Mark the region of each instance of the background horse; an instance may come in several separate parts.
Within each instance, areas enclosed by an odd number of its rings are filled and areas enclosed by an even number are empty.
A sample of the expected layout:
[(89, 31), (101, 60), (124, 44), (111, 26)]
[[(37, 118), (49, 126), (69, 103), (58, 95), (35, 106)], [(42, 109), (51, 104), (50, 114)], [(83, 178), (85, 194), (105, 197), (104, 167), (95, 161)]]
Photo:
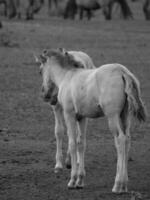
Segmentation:
[[(150, 20), (150, 0), (145, 0), (141, 1), (141, 0), (139, 1), (143, 3), (143, 7), (142, 5), (144, 14), (146, 20)], [(136, 2), (139, 0), (132, 0), (132, 2)]]
[[(102, 9), (104, 14), (106, 20), (107, 19), (108, 20), (112, 18), (112, 11), (113, 7), (116, 3), (120, 6), (122, 14), (125, 19), (128, 18), (132, 18), (132, 13), (130, 8), (126, 0), (68, 0), (65, 11), (65, 16), (69, 16), (69, 14), (67, 13), (71, 12), (73, 17), (71, 18), (74, 18), (78, 9), (80, 19), (84, 18), (83, 17), (83, 12), (86, 11), (88, 19), (91, 19), (92, 15), (92, 11), (99, 9)], [(73, 6), (69, 6), (70, 5), (71, 5)], [(69, 9), (67, 8), (69, 7)]]
[(4, 15), (7, 16), (7, 4), (6, 0), (0, 0), (0, 5), (3, 5), (4, 7)]
[(34, 18), (34, 14), (38, 12), (41, 8), (44, 2), (43, 0), (29, 0), (25, 1), (21, 0), (0, 0), (0, 4), (4, 4), (5, 7), (4, 12), (5, 16), (9, 16), (7, 17), (12, 18), (16, 17), (20, 19), (23, 12), (25, 11), (26, 17), (27, 20), (32, 19)]
[(150, 0), (145, 0), (143, 6), (143, 10), (146, 20), (150, 20)]
[[(112, 191), (118, 193), (127, 192), (128, 173), (127, 169), (128, 159), (128, 154), (130, 147), (130, 130), (131, 118), (134, 117), (140, 121), (146, 121), (146, 112), (141, 98), (139, 81), (137, 79), (127, 68), (119, 64), (112, 64), (104, 65), (98, 68), (92, 69), (81, 69), (81, 63), (77, 62), (67, 53), (57, 50), (52, 50), (45, 55), (41, 55), (40, 57), (42, 76), (43, 80), (42, 89), (44, 99), (50, 99), (51, 97), (52, 85), (55, 84), (58, 88), (58, 101), (62, 108), (67, 128), (67, 132), (69, 140), (69, 151), (71, 155), (71, 178), (68, 184), (68, 188), (83, 188), (84, 184), (85, 171), (84, 156), (86, 145), (86, 130), (87, 118), (107, 117), (110, 130), (114, 136), (118, 159), (117, 162), (117, 169), (115, 181)], [(77, 165), (77, 154), (78, 156), (79, 165)]]
[[(49, 102), (53, 110), (55, 118), (55, 128), (56, 146), (56, 160), (55, 169), (55, 173), (58, 173), (63, 168), (62, 159), (62, 142), (65, 131), (65, 126), (66, 128), (64, 121), (63, 110), (61, 106), (57, 100), (58, 92), (58, 87), (54, 84), (52, 84), (51, 89), (50, 97), (48, 97), (48, 102)], [(86, 69), (91, 69), (95, 68), (95, 67), (92, 60), (86, 53), (79, 51), (66, 51), (65, 49), (61, 48), (59, 48), (59, 51), (65, 54), (67, 53), (68, 55), (72, 56), (73, 59), (79, 63), (77, 64)], [(67, 152), (66, 163), (67, 168), (71, 168), (70, 154), (68, 148)], [(45, 57), (48, 53), (49, 55), (49, 50), (45, 50), (44, 49), (43, 54)], [(47, 97), (45, 98), (44, 98), (47, 102)], [(36, 61), (38, 62), (37, 58)]]

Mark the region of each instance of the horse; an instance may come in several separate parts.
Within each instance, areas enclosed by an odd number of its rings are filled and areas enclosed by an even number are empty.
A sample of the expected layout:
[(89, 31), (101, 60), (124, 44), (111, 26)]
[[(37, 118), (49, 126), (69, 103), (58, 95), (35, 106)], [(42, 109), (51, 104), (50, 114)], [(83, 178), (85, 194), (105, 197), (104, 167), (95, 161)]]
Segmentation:
[[(103, 11), (104, 16), (106, 20), (110, 20), (112, 17), (112, 11), (113, 7), (116, 3), (120, 6), (123, 16), (125, 19), (130, 18), (132, 18), (132, 12), (126, 0), (68, 0), (65, 11), (65, 16), (69, 16), (68, 12), (70, 12), (73, 14), (70, 16), (74, 16), (72, 18), (73, 20), (77, 12), (76, 10), (80, 11), (79, 12), (79, 16), (81, 20), (83, 17), (84, 11), (88, 12), (87, 13), (87, 18), (90, 20), (92, 16), (92, 11), (99, 9), (102, 9)], [(71, 6), (69, 7), (70, 6), (68, 5), (73, 5)], [(68, 7), (70, 8), (68, 10)]]
[(51, 98), (52, 86), (54, 83), (58, 89), (58, 101), (62, 109), (66, 125), (69, 142), (69, 150), (71, 157), (71, 177), (68, 186), (69, 189), (84, 188), (85, 168), (84, 160), (86, 145), (86, 127), (88, 118), (92, 118), (107, 117), (109, 128), (114, 137), (117, 154), (117, 167), (115, 181), (111, 192), (118, 193), (127, 192), (128, 174), (127, 166), (128, 162), (128, 155), (130, 147), (130, 139), (131, 141), (130, 133), (131, 119), (136, 119), (140, 122), (144, 122), (146, 119), (146, 110), (141, 97), (140, 84), (138, 80), (133, 73), (132, 73), (124, 66), (120, 64), (108, 64), (92, 69), (85, 69), (81, 68), (81, 63), (76, 61), (73, 57), (66, 52), (65, 53), (56, 49), (57, 50), (51, 50), (45, 55), (41, 54), (38, 59), (41, 64), (40, 68), (42, 76), (42, 90), (43, 98), (47, 100)]
[[(150, 0), (143, 0), (143, 9), (144, 15), (146, 20), (150, 20)], [(132, 2), (135, 2), (139, 0), (137, 0), (132, 0)]]
[(3, 4), (4, 8), (4, 15), (7, 16), (7, 4), (6, 0), (0, 0), (0, 5)]
[[(55, 128), (56, 146), (56, 162), (54, 170), (55, 173), (60, 173), (58, 172), (62, 171), (63, 166), (62, 161), (63, 161), (62, 150), (62, 142), (65, 130), (65, 126), (63, 112), (62, 108), (57, 99), (58, 93), (58, 89), (56, 85), (52, 83), (51, 88), (51, 97), (47, 99), (48, 98), (44, 98), (44, 100), (48, 102), (52, 108), (53, 112), (54, 112), (55, 122)], [(95, 66), (91, 58), (85, 53), (81, 51), (67, 51), (63, 48), (59, 48), (59, 51), (65, 53), (63, 54), (67, 53), (70, 57), (72, 56), (74, 61), (75, 59), (79, 66), (79, 63), (81, 63), (80, 66), (86, 69), (91, 69), (95, 68)], [(67, 151), (67, 155), (65, 161), (66, 166), (69, 170), (71, 168), (71, 164), (69, 148)], [(48, 54), (49, 50), (44, 50), (43, 53), (44, 57), (45, 56)], [(38, 61), (38, 59), (35, 55), (36, 61), (37, 63)]]
[(65, 19), (70, 17), (70, 18), (74, 19), (76, 14), (77, 14), (78, 11), (80, 20), (84, 19), (83, 18), (84, 12), (86, 12), (88, 20), (90, 20), (92, 16), (92, 12), (95, 10), (100, 9), (101, 7), (97, 0), (88, 1), (86, 0), (81, 1), (77, 0), (68, 0), (66, 3), (66, 5), (64, 13), (64, 17)]
[(49, 10), (52, 8), (52, 4), (54, 4), (57, 9), (58, 4), (58, 0), (48, 0), (48, 4)]
[(64, 16), (64, 20), (65, 19), (69, 18), (74, 19), (77, 12), (77, 7), (76, 0), (68, 0), (66, 3), (63, 16)]
[(145, 17), (146, 20), (150, 20), (150, 0), (145, 0), (143, 6), (143, 10)]
[(26, 1), (18, 0), (0, 0), (0, 4), (4, 4), (5, 6), (5, 11), (4, 9), (5, 15), (6, 17), (7, 15), (10, 19), (16, 17), (19, 19), (20, 19), (22, 14), (22, 11), (25, 7), (26, 19), (29, 20), (34, 18), (34, 14), (38, 12), (39, 12), (39, 11), (43, 5), (43, 0), (30, 0)]
[(124, 19), (133, 18), (133, 15), (131, 10), (129, 6), (127, 1), (125, 0), (107, 0), (105, 1), (103, 0), (103, 13), (105, 17), (106, 20), (110, 20), (112, 17), (112, 13), (113, 7), (116, 3), (120, 6), (122, 14), (122, 15)]
[(93, 10), (97, 10), (101, 8), (101, 6), (99, 2), (97, 1), (99, 0), (91, 0), (93, 1), (89, 0), (85, 0), (81, 1), (82, 0), (76, 0), (76, 2), (79, 12), (80, 19), (82, 20), (83, 16), (83, 12), (85, 11), (87, 12), (87, 16), (88, 20), (90, 20), (92, 16), (92, 12)]

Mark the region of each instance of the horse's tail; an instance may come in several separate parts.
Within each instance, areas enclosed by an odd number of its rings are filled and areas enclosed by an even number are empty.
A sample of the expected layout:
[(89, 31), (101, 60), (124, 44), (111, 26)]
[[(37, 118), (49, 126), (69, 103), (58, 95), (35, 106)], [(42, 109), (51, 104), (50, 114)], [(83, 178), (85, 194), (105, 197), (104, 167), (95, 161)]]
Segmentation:
[(125, 19), (128, 18), (133, 18), (133, 15), (131, 10), (126, 0), (117, 0), (121, 7), (122, 12)]
[(127, 72), (123, 73), (122, 77), (125, 84), (125, 91), (127, 99), (127, 104), (125, 105), (128, 105), (128, 109), (127, 109), (132, 115), (133, 116), (141, 122), (144, 121), (142, 122), (146, 121), (147, 113), (146, 115), (146, 110), (143, 102), (141, 98), (140, 90), (140, 86), (139, 82), (135, 76), (129, 72), (130, 73)]

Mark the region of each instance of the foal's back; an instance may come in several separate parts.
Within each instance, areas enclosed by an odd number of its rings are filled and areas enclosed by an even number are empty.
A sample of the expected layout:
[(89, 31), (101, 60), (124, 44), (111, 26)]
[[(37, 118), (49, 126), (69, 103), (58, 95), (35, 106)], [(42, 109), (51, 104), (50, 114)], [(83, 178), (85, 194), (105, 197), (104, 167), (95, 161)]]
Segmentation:
[(99, 109), (100, 107), (103, 111), (105, 115), (109, 115), (110, 113), (121, 112), (125, 97), (125, 93), (124, 89), (125, 87), (122, 75), (125, 73), (127, 73), (131, 74), (125, 67), (119, 64), (107, 64), (109, 65), (104, 65), (98, 68), (92, 69), (77, 69), (70, 72), (66, 78), (66, 84), (64, 84), (63, 91), (65, 91), (65, 99), (67, 99), (72, 105), (76, 110), (76, 112), (78, 112), (84, 116), (91, 117), (97, 117), (101, 115), (103, 113), (99, 113)]
[(74, 58), (74, 59), (82, 64), (85, 69), (94, 69), (95, 67), (95, 66), (91, 58), (89, 57), (91, 56), (89, 56), (85, 53), (81, 51), (69, 51), (69, 55), (70, 53)]

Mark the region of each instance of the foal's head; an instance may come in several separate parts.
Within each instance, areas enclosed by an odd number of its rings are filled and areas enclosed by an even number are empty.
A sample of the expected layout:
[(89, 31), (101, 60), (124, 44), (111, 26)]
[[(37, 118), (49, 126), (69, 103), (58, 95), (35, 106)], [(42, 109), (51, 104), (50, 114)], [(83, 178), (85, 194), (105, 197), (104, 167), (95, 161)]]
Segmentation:
[(69, 69), (78, 68), (83, 68), (83, 65), (79, 62), (75, 60), (73, 56), (63, 49), (61, 47), (60, 49), (52, 50), (44, 50), (43, 53), (37, 58), (36, 56), (36, 62), (40, 63), (40, 73), (42, 77), (43, 82), (42, 85), (42, 96), (45, 102), (50, 102), (51, 105), (55, 105), (57, 102), (58, 89), (54, 82), (51, 72), (51, 67), (55, 65), (58, 65), (69, 70)]

